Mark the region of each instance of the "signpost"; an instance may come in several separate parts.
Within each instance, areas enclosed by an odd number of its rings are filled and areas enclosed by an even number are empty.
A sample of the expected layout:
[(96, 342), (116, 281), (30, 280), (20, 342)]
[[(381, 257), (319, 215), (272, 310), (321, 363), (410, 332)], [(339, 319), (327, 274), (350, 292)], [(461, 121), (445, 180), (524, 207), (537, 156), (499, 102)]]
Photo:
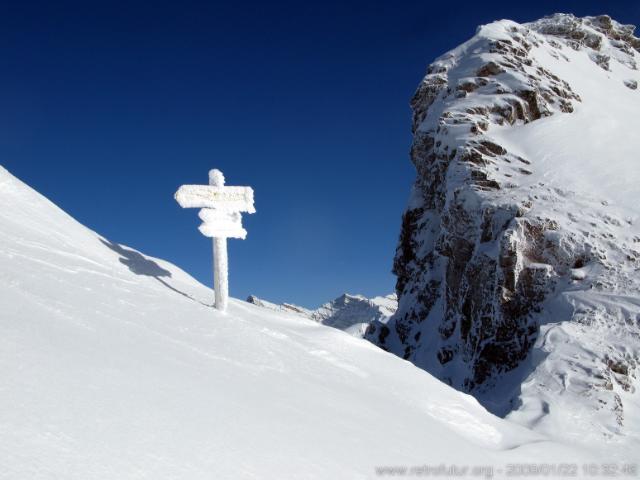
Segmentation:
[(221, 170), (214, 169), (209, 171), (209, 185), (184, 185), (179, 188), (174, 197), (182, 208), (200, 208), (199, 217), (203, 222), (198, 228), (203, 235), (213, 238), (214, 275), (215, 309), (225, 312), (228, 301), (228, 271), (227, 238), (236, 238), (245, 239), (247, 232), (242, 226), (240, 212), (255, 213), (252, 187), (230, 187), (224, 185), (225, 180)]

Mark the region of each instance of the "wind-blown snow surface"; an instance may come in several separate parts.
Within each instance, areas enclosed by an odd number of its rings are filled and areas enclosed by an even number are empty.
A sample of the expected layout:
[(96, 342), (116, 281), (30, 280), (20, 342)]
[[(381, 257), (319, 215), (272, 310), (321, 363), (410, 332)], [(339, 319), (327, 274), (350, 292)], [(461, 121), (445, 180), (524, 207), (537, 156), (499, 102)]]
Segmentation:
[(375, 477), (375, 466), (440, 464), (493, 465), (498, 468), (509, 462), (552, 462), (621, 461), (631, 458), (626, 449), (581, 449), (546, 441), (543, 436), (489, 414), (471, 397), (455, 391), (409, 363), (345, 333), (296, 316), (277, 313), (232, 299), (226, 315), (211, 309), (212, 292), (172, 265), (104, 239), (81, 225), (0, 167), (0, 478), (130, 479), (357, 478)]

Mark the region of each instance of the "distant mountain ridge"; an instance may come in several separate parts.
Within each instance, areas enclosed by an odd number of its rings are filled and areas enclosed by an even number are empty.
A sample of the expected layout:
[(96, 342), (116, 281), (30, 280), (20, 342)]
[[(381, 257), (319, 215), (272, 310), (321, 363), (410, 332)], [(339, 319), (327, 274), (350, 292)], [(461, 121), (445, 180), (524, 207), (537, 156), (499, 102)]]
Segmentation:
[(276, 304), (266, 301), (252, 295), (247, 298), (247, 302), (276, 311), (290, 312), (304, 316), (324, 325), (344, 330), (358, 337), (363, 337), (371, 322), (385, 323), (397, 309), (397, 298), (395, 294), (370, 298), (360, 295), (343, 294), (339, 297), (322, 305), (319, 309), (311, 310), (288, 303)]

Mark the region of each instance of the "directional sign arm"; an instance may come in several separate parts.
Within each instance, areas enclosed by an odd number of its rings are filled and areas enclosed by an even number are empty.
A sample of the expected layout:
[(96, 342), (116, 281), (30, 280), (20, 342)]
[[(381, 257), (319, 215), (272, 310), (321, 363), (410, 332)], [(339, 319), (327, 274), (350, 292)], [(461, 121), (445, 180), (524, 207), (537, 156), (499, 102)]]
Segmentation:
[(174, 196), (182, 208), (212, 208), (232, 212), (240, 212), (255, 213), (253, 189), (251, 187), (237, 186), (186, 185), (182, 185)]
[(242, 226), (242, 220), (240, 212), (230, 212), (220, 211), (216, 209), (200, 209), (199, 216), (203, 222), (199, 227), (199, 231), (204, 235), (208, 237), (233, 238), (246, 239), (247, 232)]

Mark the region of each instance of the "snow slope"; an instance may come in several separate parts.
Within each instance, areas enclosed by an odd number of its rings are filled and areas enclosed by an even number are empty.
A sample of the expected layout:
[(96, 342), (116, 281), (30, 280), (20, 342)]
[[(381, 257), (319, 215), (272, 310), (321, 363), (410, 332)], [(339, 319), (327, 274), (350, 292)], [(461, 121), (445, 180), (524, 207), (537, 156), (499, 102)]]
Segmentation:
[(433, 61), (412, 102), (414, 135), (411, 155), (418, 174), (405, 214), (393, 268), (397, 275), (398, 313), (383, 325), (371, 325), (370, 340), (418, 365), (449, 384), (474, 394), (488, 409), (545, 434), (575, 442), (640, 440), (640, 221), (638, 208), (640, 175), (637, 118), (640, 107), (640, 40), (633, 35), (634, 27), (619, 24), (607, 16), (577, 18), (572, 15), (558, 14), (525, 25), (504, 19), (478, 28), (475, 37)]
[(227, 315), (211, 309), (212, 291), (173, 265), (106, 240), (81, 225), (0, 167), (0, 479), (215, 479), (286, 478), (351, 479), (376, 477), (376, 466), (404, 466), (447, 463), (501, 467), (509, 461), (569, 462), (634, 460), (632, 451), (598, 445), (580, 449), (546, 440), (543, 436), (489, 414), (471, 397), (442, 384), (424, 371), (362, 340), (302, 317), (274, 312), (232, 298)]

